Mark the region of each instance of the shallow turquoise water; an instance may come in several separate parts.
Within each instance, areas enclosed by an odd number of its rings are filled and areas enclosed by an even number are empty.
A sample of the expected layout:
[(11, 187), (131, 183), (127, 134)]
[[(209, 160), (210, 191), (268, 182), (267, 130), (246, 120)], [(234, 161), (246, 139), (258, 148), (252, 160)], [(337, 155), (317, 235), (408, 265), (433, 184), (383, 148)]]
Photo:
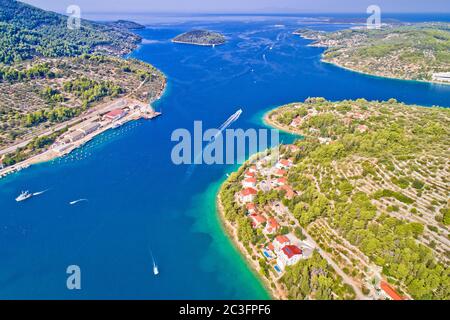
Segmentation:
[[(224, 165), (195, 167), (192, 176), (187, 175), (189, 167), (173, 165), (170, 156), (173, 145), (169, 138), (175, 128), (193, 129), (193, 120), (202, 120), (205, 128), (217, 127), (240, 107), (245, 111), (232, 128), (263, 128), (261, 117), (264, 111), (281, 104), (303, 100), (310, 96), (323, 96), (332, 100), (359, 98), (385, 100), (393, 97), (407, 103), (450, 106), (450, 86), (444, 86), (384, 79), (354, 73), (320, 62), (321, 49), (306, 47), (309, 42), (291, 34), (299, 25), (297, 19), (266, 18), (262, 20), (234, 21), (213, 21), (155, 25), (138, 32), (147, 40), (132, 56), (154, 64), (169, 77), (169, 89), (157, 105), (165, 114), (154, 121), (139, 121), (104, 134), (66, 158), (36, 166), (0, 181), (0, 298), (54, 298), (221, 299), (266, 299), (268, 295), (256, 277), (247, 267), (221, 229), (215, 210), (215, 195), (226, 174), (237, 167)], [(230, 39), (227, 44), (214, 48), (171, 44), (170, 40), (173, 36), (195, 27), (202, 27), (223, 32)], [(79, 265), (82, 271), (82, 290), (75, 292), (66, 289), (66, 267), (72, 264)], [(14, 199), (23, 188), (35, 191), (49, 189), (47, 193), (18, 205)], [(153, 277), (150, 249), (158, 262), (161, 276)], [(89, 202), (69, 207), (68, 201), (88, 197)], [(313, 25), (314, 28), (330, 30), (347, 26)], [(283, 134), (282, 140), (287, 143), (293, 137)]]

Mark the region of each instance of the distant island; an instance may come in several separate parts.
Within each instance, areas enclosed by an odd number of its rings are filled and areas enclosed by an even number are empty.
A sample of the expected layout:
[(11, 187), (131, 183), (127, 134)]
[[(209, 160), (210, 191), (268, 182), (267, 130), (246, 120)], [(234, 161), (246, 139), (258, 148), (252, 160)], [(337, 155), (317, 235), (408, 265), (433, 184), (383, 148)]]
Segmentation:
[(143, 27), (133, 22), (120, 20), (110, 24), (99, 23), (82, 20), (80, 29), (74, 30), (67, 29), (67, 17), (51, 12), (45, 11), (17, 1), (0, 0), (0, 87), (0, 177), (22, 169), (31, 165), (65, 155), (104, 131), (121, 126), (128, 121), (144, 118), (153, 118), (159, 115), (149, 104), (160, 97), (165, 88), (166, 82), (165, 76), (150, 64), (133, 59), (123, 59), (122, 55), (130, 53), (142, 39), (127, 29)]
[(293, 32), (303, 38), (315, 41), (310, 46), (327, 48), (323, 55), (322, 60), (350, 70), (378, 76), (401, 79), (445, 83), (450, 84), (450, 23), (420, 23), (419, 24), (397, 25), (385, 25), (380, 29), (368, 29), (362, 27), (332, 32), (327, 32), (304, 29)]
[(122, 29), (133, 30), (145, 29), (145, 26), (138, 23), (132, 21), (122, 20), (117, 20), (117, 21), (106, 23), (110, 26)]
[(193, 30), (179, 35), (172, 40), (172, 42), (177, 43), (190, 44), (195, 45), (208, 46), (212, 46), (224, 44), (226, 41), (225, 37), (219, 33), (205, 30)]
[(292, 144), (279, 146), (278, 153), (269, 150), (251, 158), (236, 172), (231, 174), (221, 188), (218, 197), (218, 208), (227, 231), (249, 263), (261, 276), (276, 299), (370, 299), (374, 300), (433, 299), (449, 300), (450, 284), (448, 280), (450, 207), (448, 201), (449, 188), (448, 181), (449, 164), (448, 160), (450, 117), (450, 109), (407, 105), (392, 99), (383, 102), (362, 100), (329, 101), (323, 98), (308, 98), (305, 102), (285, 105), (266, 114), (265, 120), (268, 124), (304, 136)]

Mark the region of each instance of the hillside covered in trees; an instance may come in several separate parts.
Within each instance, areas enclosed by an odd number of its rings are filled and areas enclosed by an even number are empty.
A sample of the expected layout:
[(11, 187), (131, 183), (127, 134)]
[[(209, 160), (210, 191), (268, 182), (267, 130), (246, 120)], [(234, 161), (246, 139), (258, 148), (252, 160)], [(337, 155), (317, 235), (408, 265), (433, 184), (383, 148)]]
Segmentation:
[[(260, 218), (275, 219), (282, 227), (279, 233), (300, 238), (313, 238), (309, 242), (345, 281), (352, 286), (359, 298), (380, 299), (380, 283), (390, 283), (403, 298), (448, 300), (450, 296), (449, 264), (450, 254), (450, 238), (448, 228), (450, 224), (449, 187), (450, 110), (445, 108), (412, 106), (400, 103), (393, 99), (387, 101), (347, 100), (334, 102), (321, 98), (310, 98), (302, 103), (294, 103), (275, 109), (265, 117), (268, 123), (282, 129), (304, 136), (293, 144), (280, 147), (278, 161), (274, 167), (269, 156), (252, 159), (228, 178), (221, 191), (225, 219), (236, 226), (237, 234), (246, 234), (240, 240), (246, 248), (268, 247), (263, 230), (249, 224), (252, 218), (242, 200), (242, 185), (253, 184), (252, 206)], [(290, 298), (298, 299), (311, 298), (325, 299), (345, 296), (337, 281), (324, 270), (331, 270), (324, 262), (318, 263), (318, 258), (304, 256), (297, 264), (287, 268), (285, 273), (279, 280), (272, 268), (262, 274), (272, 281), (273, 287), (282, 286)], [(265, 259), (260, 250), (256, 259)], [(323, 278), (317, 278), (318, 272)]]
[(114, 25), (101, 24), (82, 19), (80, 28), (71, 30), (67, 26), (68, 17), (56, 13), (50, 12), (13, 0), (0, 0), (0, 63), (9, 64), (40, 56), (45, 57), (74, 56), (86, 53), (98, 52), (107, 54), (122, 55), (128, 53), (135, 48), (137, 43), (141, 40), (140, 37), (130, 32), (125, 28), (120, 28), (121, 24)]

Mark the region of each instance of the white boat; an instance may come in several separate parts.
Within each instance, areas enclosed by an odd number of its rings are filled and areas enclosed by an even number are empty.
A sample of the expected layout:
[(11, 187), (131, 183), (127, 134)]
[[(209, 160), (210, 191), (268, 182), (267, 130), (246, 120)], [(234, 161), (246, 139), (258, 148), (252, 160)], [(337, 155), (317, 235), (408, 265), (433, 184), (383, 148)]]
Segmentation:
[(15, 200), (18, 202), (24, 201), (32, 197), (34, 195), (28, 192), (30, 191), (23, 191), (25, 192), (21, 192), (21, 193)]
[(123, 125), (123, 123), (118, 121), (117, 121), (112, 125), (112, 129), (114, 129), (118, 128)]
[(154, 275), (158, 275), (159, 273), (159, 271), (157, 265), (156, 266), (155, 262), (153, 262), (153, 271)]

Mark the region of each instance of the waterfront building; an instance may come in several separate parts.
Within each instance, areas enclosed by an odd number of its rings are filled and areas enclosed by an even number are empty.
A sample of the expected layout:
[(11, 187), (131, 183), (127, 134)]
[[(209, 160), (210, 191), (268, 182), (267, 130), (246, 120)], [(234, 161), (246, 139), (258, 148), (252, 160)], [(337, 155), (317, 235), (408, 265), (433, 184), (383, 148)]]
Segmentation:
[(77, 141), (83, 138), (84, 137), (84, 133), (78, 130), (76, 130), (71, 132), (70, 132), (64, 136), (64, 138), (66, 141), (73, 142)]
[(116, 109), (107, 113), (104, 117), (106, 120), (115, 121), (116, 121), (122, 118), (127, 114), (125, 110), (121, 109)]
[(83, 127), (78, 129), (81, 132), (85, 135), (87, 135), (96, 131), (100, 126), (100, 124), (95, 122), (88, 124), (84, 126)]
[(290, 266), (296, 264), (300, 259), (302, 255), (302, 250), (298, 247), (294, 245), (285, 245), (279, 252), (277, 260), (277, 264), (283, 271), (286, 266)]

